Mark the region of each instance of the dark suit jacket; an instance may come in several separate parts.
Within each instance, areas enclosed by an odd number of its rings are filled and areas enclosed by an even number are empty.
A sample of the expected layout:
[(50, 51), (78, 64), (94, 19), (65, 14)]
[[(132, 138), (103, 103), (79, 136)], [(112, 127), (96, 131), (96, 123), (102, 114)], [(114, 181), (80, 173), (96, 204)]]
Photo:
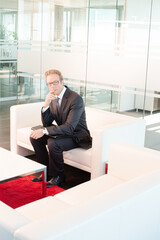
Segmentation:
[[(56, 100), (53, 100), (50, 104), (49, 108), (46, 111), (42, 113), (42, 122), (44, 127), (46, 127), (47, 131), (48, 131), (50, 136), (55, 137), (53, 136), (60, 137), (70, 136), (74, 139), (78, 146), (85, 148), (87, 148), (91, 147), (91, 145), (92, 139), (91, 139), (89, 131), (87, 127), (85, 109), (83, 100), (80, 95), (66, 87), (67, 88), (63, 96), (60, 108), (58, 113), (56, 105)], [(57, 125), (51, 124), (55, 120), (57, 124)]]

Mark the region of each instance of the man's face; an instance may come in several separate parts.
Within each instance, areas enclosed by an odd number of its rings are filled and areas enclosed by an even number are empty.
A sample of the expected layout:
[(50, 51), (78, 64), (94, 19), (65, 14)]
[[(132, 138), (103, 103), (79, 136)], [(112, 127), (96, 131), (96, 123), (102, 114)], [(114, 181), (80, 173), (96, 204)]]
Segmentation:
[(64, 86), (64, 81), (62, 81), (64, 80), (60, 81), (59, 75), (55, 74), (51, 74), (47, 76), (46, 81), (47, 84), (50, 92), (51, 93), (58, 96), (61, 92), (62, 91)]

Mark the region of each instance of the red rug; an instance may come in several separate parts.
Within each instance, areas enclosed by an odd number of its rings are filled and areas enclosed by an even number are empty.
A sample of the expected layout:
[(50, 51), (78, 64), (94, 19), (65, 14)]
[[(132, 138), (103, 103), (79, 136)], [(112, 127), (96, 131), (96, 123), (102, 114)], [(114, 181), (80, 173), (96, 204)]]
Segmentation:
[[(37, 200), (42, 198), (42, 183), (40, 182), (32, 182), (30, 179), (34, 177), (31, 175), (29, 176), (28, 176), (20, 178), (7, 182), (0, 184), (0, 200), (8, 205), (13, 208), (16, 208), (29, 203)], [(58, 193), (63, 191), (65, 190), (57, 186), (53, 187), (47, 188), (47, 196), (53, 196)]]

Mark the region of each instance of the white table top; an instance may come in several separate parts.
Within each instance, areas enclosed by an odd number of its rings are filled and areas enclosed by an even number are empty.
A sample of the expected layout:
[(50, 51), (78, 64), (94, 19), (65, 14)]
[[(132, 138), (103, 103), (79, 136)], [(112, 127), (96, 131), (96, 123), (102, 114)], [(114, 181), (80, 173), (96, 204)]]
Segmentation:
[(36, 172), (45, 171), (45, 178), (46, 176), (46, 166), (42, 164), (36, 162), (27, 158), (21, 156), (2, 148), (0, 148), (0, 182), (5, 181), (3, 180), (8, 180), (15, 177), (28, 175), (36, 173)]

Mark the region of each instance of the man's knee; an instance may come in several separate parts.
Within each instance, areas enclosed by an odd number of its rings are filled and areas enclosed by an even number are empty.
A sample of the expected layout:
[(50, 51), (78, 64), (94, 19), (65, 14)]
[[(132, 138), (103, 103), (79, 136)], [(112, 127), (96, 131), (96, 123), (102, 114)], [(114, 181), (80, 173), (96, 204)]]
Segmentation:
[(32, 145), (37, 145), (35, 144), (39, 143), (39, 139), (35, 139), (31, 137), (30, 136), (30, 141)]
[(58, 143), (59, 141), (56, 140), (58, 139), (54, 139), (50, 138), (49, 140), (48, 138), (48, 144), (47, 142), (49, 151), (59, 151), (57, 152), (61, 151), (61, 149)]

